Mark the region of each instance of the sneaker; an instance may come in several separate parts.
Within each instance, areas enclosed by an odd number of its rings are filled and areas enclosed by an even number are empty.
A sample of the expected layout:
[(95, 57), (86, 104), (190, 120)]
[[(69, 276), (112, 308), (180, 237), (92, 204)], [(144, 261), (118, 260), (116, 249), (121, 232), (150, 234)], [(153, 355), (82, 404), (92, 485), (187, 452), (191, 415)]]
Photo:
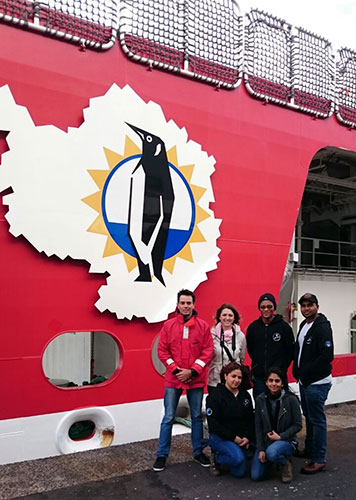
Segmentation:
[(215, 477), (220, 476), (221, 474), (221, 469), (219, 465), (216, 461), (216, 457), (214, 452), (210, 456), (210, 474)]
[(163, 471), (165, 468), (166, 461), (166, 457), (164, 456), (160, 456), (156, 458), (156, 459), (153, 466), (153, 470), (157, 472)]
[(290, 460), (287, 460), (286, 464), (282, 465), (281, 468), (281, 479), (282, 483), (289, 483), (293, 480), (292, 464)]
[(194, 460), (202, 466), (205, 467), (210, 467), (210, 461), (206, 455), (202, 452), (199, 454), (194, 456)]

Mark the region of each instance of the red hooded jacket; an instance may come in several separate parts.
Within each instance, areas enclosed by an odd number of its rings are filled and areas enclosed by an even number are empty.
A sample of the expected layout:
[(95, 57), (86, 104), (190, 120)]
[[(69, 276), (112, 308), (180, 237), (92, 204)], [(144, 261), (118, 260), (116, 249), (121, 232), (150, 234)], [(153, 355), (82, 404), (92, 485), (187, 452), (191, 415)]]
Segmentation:
[[(165, 322), (161, 330), (158, 346), (158, 357), (166, 368), (165, 381), (165, 386), (169, 387), (187, 389), (204, 387), (207, 379), (208, 367), (213, 355), (213, 342), (211, 333), (207, 322), (198, 318), (194, 310), (193, 316), (184, 324), (184, 316), (177, 312), (176, 317)], [(189, 381), (184, 383), (180, 382), (177, 377), (173, 373), (177, 368), (194, 369), (198, 374)]]

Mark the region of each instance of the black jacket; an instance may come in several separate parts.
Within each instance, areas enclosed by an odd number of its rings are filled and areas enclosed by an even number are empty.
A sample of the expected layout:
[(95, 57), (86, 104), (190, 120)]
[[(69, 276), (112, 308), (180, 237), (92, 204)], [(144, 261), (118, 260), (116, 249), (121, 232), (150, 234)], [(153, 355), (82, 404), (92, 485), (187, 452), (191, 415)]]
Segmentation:
[(267, 394), (265, 393), (259, 394), (256, 400), (255, 418), (256, 426), (256, 445), (258, 451), (264, 451), (273, 442), (268, 438), (267, 433), (273, 430), (279, 434), (282, 440), (292, 442), (296, 441), (296, 433), (299, 432), (302, 427), (302, 417), (299, 402), (296, 396), (290, 392), (285, 392), (282, 397), (278, 417), (276, 429), (272, 429), (272, 427), (267, 407)]
[(236, 398), (233, 393), (226, 388), (224, 384), (218, 384), (211, 394), (206, 398), (206, 411), (209, 429), (209, 433), (217, 435), (224, 440), (233, 441), (237, 435), (242, 438), (246, 437), (251, 441), (254, 435), (254, 414), (252, 402), (250, 394), (245, 389), (240, 389)]
[(293, 358), (294, 348), (294, 337), (292, 329), (283, 319), (281, 315), (276, 314), (274, 318), (270, 324), (264, 324), (261, 317), (251, 323), (247, 329), (246, 336), (248, 352), (251, 358), (251, 368), (254, 375), (260, 377), (265, 377), (269, 368), (273, 366), (279, 367), (286, 372)]
[(301, 330), (306, 322), (305, 320), (301, 323), (297, 337), (295, 351), (293, 367), (293, 374), (296, 379), (301, 381), (302, 385), (308, 385), (324, 378), (331, 374), (332, 365), (331, 364), (334, 356), (333, 349), (333, 339), (331, 326), (329, 320), (322, 314), (320, 313), (307, 333), (304, 339), (300, 361), (300, 365), (298, 368), (299, 346), (298, 340)]

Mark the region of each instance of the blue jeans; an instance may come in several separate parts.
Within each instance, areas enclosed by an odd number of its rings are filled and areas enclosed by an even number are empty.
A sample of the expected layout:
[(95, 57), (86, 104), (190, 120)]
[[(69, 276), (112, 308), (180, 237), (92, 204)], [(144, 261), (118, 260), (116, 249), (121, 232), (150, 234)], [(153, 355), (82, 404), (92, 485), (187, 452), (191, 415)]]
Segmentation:
[[(157, 452), (157, 456), (163, 456), (167, 457), (169, 453), (171, 444), (172, 428), (179, 400), (182, 393), (182, 389), (180, 389), (165, 387), (164, 400), (164, 405), (165, 413), (161, 423), (158, 449)], [(191, 430), (191, 438), (193, 450), (193, 455), (195, 456), (201, 453), (203, 448), (202, 444), (203, 434), (202, 414), (201, 414), (203, 394), (203, 388), (186, 389), (187, 398), (189, 405), (191, 416), (192, 425)]]
[(327, 383), (325, 384), (309, 385), (305, 386), (299, 383), (302, 410), (306, 420), (306, 430), (305, 449), (310, 453), (312, 462), (317, 463), (325, 463), (326, 459), (327, 441), (327, 426), (325, 412), (325, 402), (328, 396), (329, 391), (331, 387), (331, 383)]
[(256, 399), (256, 398), (259, 394), (264, 392), (266, 388), (265, 377), (254, 377), (253, 388), (253, 397), (255, 401)]
[(256, 481), (265, 479), (267, 477), (272, 463), (275, 463), (280, 465), (284, 465), (289, 458), (294, 452), (295, 448), (290, 442), (281, 440), (279, 441), (275, 441), (267, 447), (265, 451), (267, 460), (265, 463), (261, 463), (258, 458), (258, 451), (257, 449), (252, 459), (251, 470), (251, 478)]
[(215, 459), (218, 464), (229, 465), (231, 474), (238, 478), (241, 478), (245, 476), (247, 472), (247, 458), (245, 453), (243, 449), (235, 443), (231, 441), (224, 440), (215, 434), (210, 434), (209, 442), (212, 450), (215, 454)]

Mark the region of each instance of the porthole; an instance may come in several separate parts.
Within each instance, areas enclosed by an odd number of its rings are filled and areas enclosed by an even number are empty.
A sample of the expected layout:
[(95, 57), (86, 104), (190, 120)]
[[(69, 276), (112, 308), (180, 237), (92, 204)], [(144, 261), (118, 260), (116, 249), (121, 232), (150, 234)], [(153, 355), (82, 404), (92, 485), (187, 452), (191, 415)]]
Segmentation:
[(50, 342), (46, 348), (43, 355), (42, 362), (43, 371), (49, 382), (56, 386), (61, 388), (89, 386), (100, 384), (111, 378), (119, 365), (120, 353), (117, 343), (113, 336), (105, 332), (99, 331), (83, 331), (79, 332), (67, 332), (59, 335)]
[(164, 364), (159, 360), (157, 350), (159, 338), (159, 334), (155, 340), (152, 347), (152, 362), (156, 370), (160, 375), (164, 376), (166, 370)]

